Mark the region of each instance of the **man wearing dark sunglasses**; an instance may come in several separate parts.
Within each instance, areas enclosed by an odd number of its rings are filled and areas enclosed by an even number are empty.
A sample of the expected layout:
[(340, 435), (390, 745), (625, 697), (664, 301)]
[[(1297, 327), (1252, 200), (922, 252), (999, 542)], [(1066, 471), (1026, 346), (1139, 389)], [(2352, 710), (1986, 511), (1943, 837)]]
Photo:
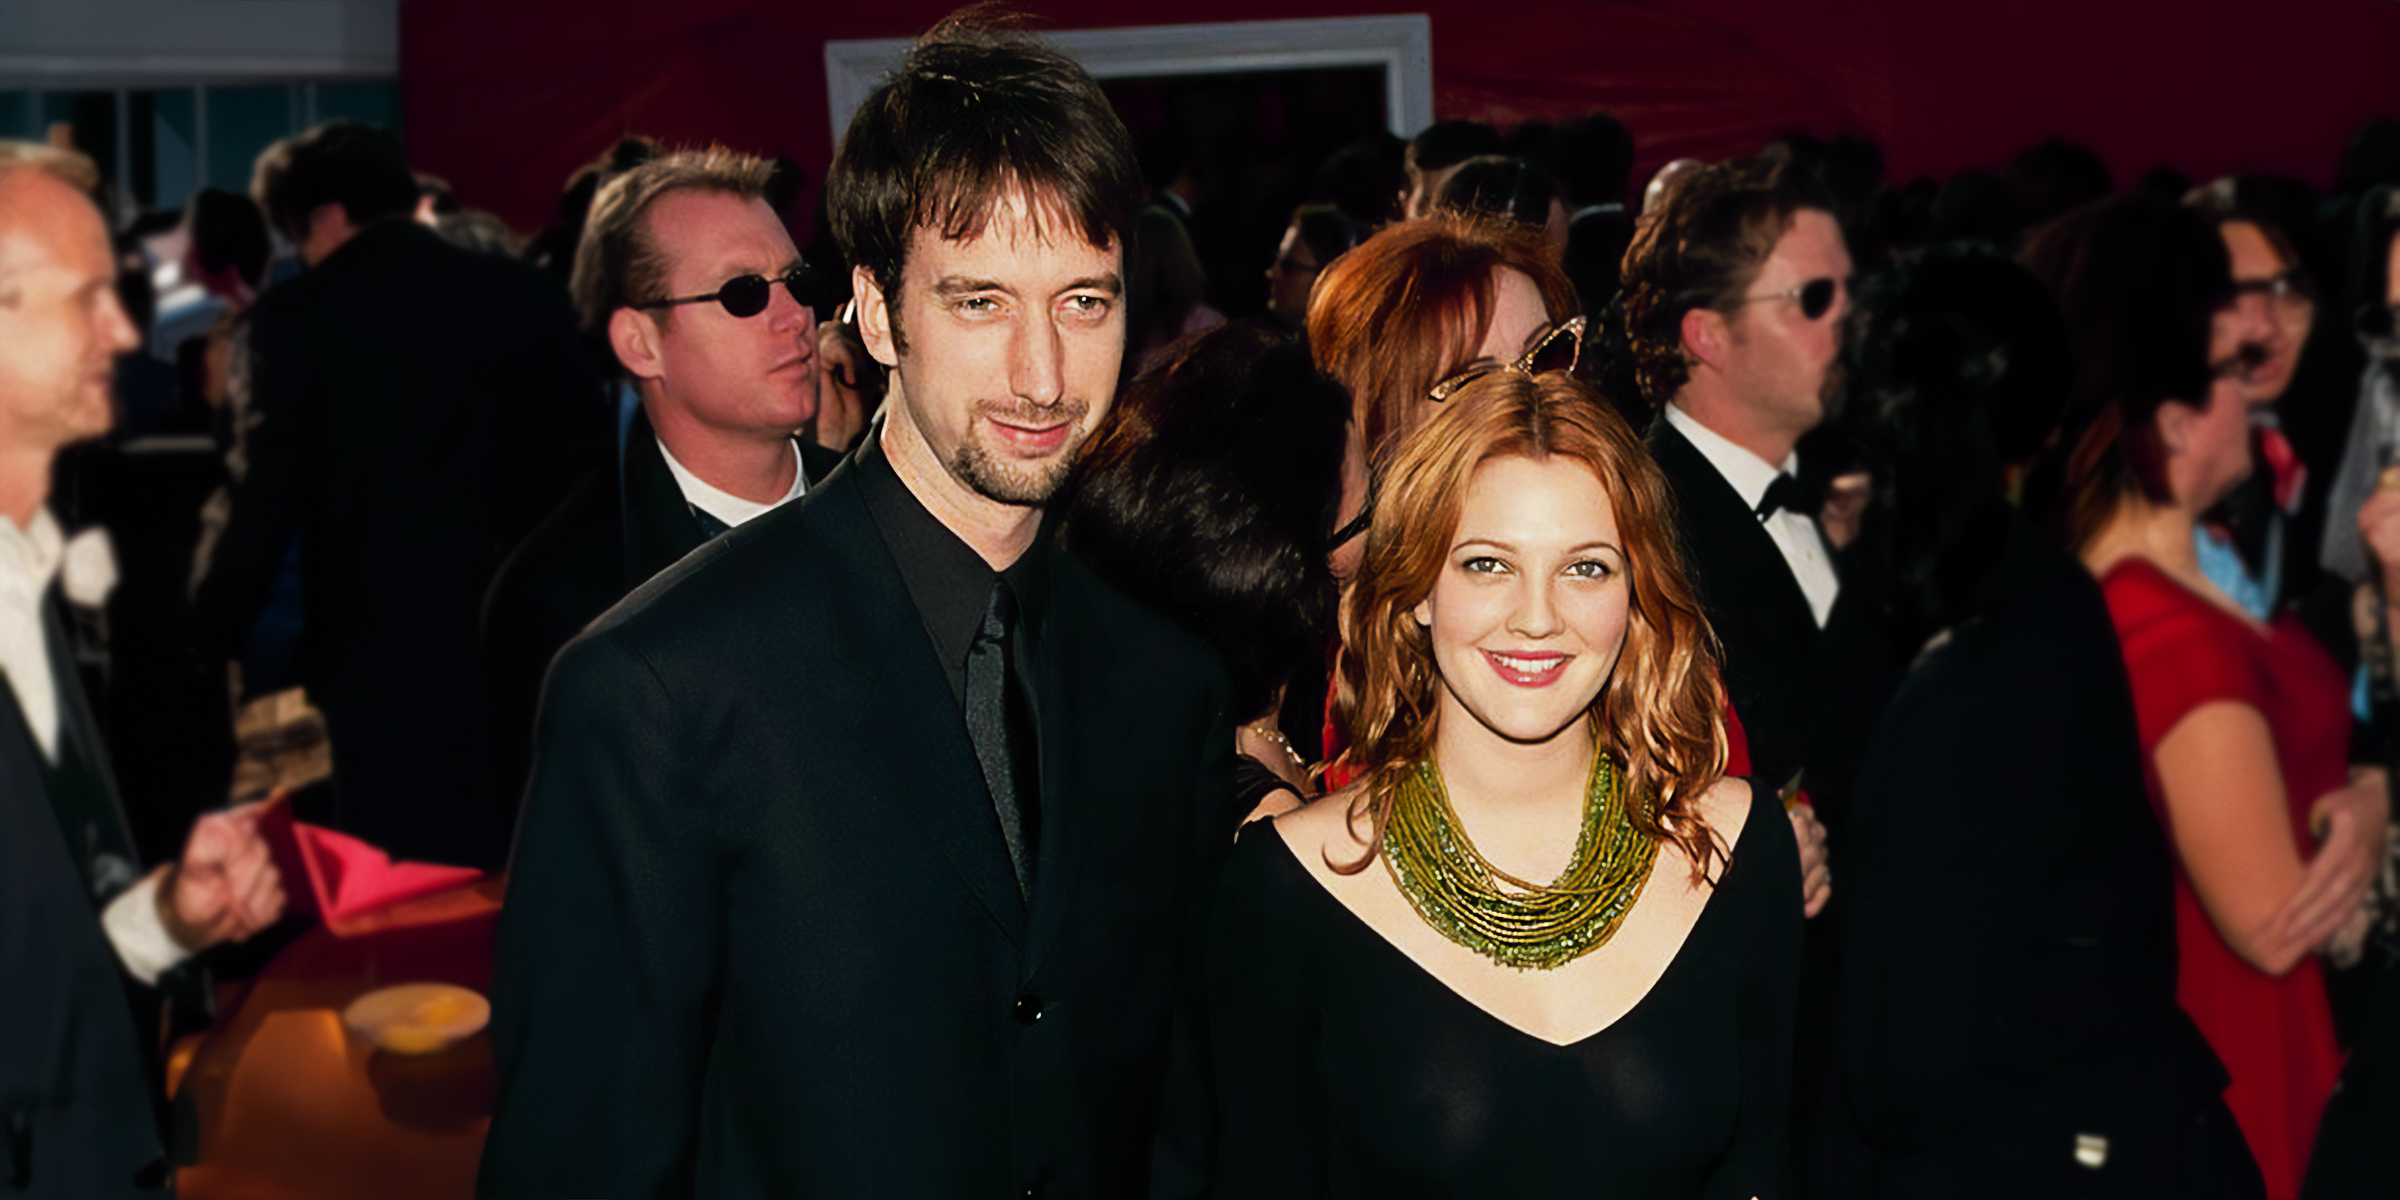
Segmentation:
[[(1842, 791), (1889, 687), (1884, 637), (1867, 605), (1847, 597), (1818, 520), (1823, 502), (1800, 485), (1799, 440), (1825, 419), (1837, 386), (1852, 263), (1829, 201), (1805, 174), (1779, 162), (1762, 160), (1698, 166), (1675, 183), (1629, 253), (1624, 274), (1626, 331), (1645, 399), (1661, 409), (1647, 441), (1672, 489), (1707, 614), (1720, 643), (1725, 688), (1748, 736), (1754, 784), (1783, 791), (1802, 847), (1806, 910), (1815, 917), (1831, 898), (1828, 846), (1839, 845)], [(1794, 1143), (1813, 1146), (1815, 1121), (1832, 1107), (1834, 955), (1828, 923), (1812, 920), (1803, 961)], [(1811, 1188), (1840, 1195), (1810, 1160), (1800, 1166)]]
[(771, 162), (720, 148), (667, 153), (615, 176), (595, 197), (577, 253), (570, 289), (585, 327), (607, 340), (633, 405), (624, 417), (612, 465), (594, 470), (504, 564), (483, 607), (485, 683), (496, 804), (513, 813), (525, 782), (540, 682), (558, 648), (627, 593), (712, 538), (798, 497), (839, 462), (840, 455), (795, 436), (818, 409), (815, 306), (838, 301), (839, 279), (804, 266), (785, 227), (764, 199)]

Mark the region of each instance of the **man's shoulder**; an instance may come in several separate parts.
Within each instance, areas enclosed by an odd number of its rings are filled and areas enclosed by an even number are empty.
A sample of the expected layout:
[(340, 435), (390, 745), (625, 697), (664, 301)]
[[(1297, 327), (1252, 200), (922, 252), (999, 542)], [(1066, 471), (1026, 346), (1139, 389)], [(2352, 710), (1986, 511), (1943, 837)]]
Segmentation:
[(670, 647), (735, 642), (763, 623), (791, 623), (798, 611), (818, 623), (836, 608), (828, 602), (870, 586), (877, 570), (892, 574), (888, 556), (882, 557), (853, 488), (837, 478), (708, 542), (631, 591), (592, 626), (585, 637), (608, 637), (634, 644)]
[(1064, 603), (1060, 614), (1074, 626), (1069, 635), (1080, 638), (1102, 656), (1137, 661), (1145, 675), (1189, 683), (1200, 682), (1222, 689), (1229, 688), (1218, 655), (1200, 638), (1179, 622), (1120, 592), (1063, 549), (1055, 549), (1053, 578)]

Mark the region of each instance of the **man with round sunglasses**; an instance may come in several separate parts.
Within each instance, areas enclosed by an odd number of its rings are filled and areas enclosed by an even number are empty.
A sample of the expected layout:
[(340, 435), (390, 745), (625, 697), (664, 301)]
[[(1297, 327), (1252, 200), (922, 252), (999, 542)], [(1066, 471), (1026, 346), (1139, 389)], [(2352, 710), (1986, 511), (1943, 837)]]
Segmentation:
[(612, 460), (594, 469), (501, 567), (483, 608), (485, 682), (495, 804), (513, 813), (525, 785), (541, 679), (560, 646), (633, 589), (707, 541), (801, 495), (841, 459), (797, 434), (818, 411), (815, 305), (838, 301), (839, 279), (804, 265), (783, 223), (764, 199), (773, 164), (765, 159), (715, 147), (666, 153), (616, 176), (596, 195), (577, 252), (570, 288), (583, 326), (609, 344), (626, 399)]

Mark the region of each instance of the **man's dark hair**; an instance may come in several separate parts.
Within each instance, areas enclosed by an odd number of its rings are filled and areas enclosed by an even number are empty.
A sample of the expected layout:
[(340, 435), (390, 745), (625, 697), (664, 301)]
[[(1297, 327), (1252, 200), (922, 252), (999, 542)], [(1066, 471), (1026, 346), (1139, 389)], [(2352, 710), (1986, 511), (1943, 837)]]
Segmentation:
[(2041, 226), (2074, 209), (2106, 197), (2114, 191), (2113, 175), (2097, 153), (2086, 147), (2054, 137), (2026, 150), (2010, 163), (2005, 174), (2017, 196), (2023, 218), (2028, 228)]
[[(1092, 246), (1127, 246), (1143, 195), (1129, 134), (1095, 81), (1074, 59), (1028, 36), (991, 27), (977, 14), (950, 17), (918, 41), (893, 74), (857, 109), (827, 179), (827, 206), (836, 236), (852, 265), (867, 269), (898, 313), (897, 290), (912, 232), (922, 226), (953, 242), (978, 237), (997, 204), (1010, 195), (1023, 195), (1037, 228), (1063, 218)], [(893, 321), (894, 339), (905, 345), (899, 321)]]
[(1445, 180), (1434, 202), (1435, 209), (1513, 220), (1539, 228), (1546, 226), (1552, 201), (1561, 197), (1561, 190), (1554, 177), (1530, 160), (1489, 154), (1465, 161)]
[(1552, 137), (1556, 152), (1552, 166), (1571, 205), (1578, 207), (1621, 202), (1625, 200), (1636, 153), (1634, 138), (1621, 122), (1606, 112), (1594, 112), (1562, 123)]
[(2357, 195), (2377, 186), (2400, 185), (2400, 122), (2388, 117), (2376, 117), (2363, 122), (2346, 143), (2340, 158), (2335, 191), (2340, 194)]
[(1258, 320), (1225, 324), (1179, 343), (1131, 384), (1080, 461), (1068, 490), (1064, 535), (1069, 548), (1121, 591), (1179, 620), (1217, 651), (1233, 679), (1233, 716), (1244, 722), (1271, 712), (1276, 694), (1295, 670), (1325, 654), (1339, 592), (1328, 561), (1330, 531), (1339, 506), (1350, 402), (1342, 386), (1317, 371), (1301, 340)]
[(327, 204), (339, 204), (353, 226), (412, 214), (419, 192), (399, 140), (388, 131), (337, 119), (270, 146), (257, 159), (250, 192), (275, 227), (295, 242), (306, 239), (311, 213)]
[(1375, 229), (1332, 203), (1305, 204), (1295, 210), (1290, 224), (1298, 230), (1299, 239), (1321, 268), (1372, 236)]
[(1808, 173), (1777, 159), (1758, 159), (1711, 164), (1693, 171), (1680, 180), (1656, 218), (1638, 235), (1627, 253), (1621, 284), (1618, 319), (1623, 347), (1640, 394), (1655, 406), (1669, 402), (1689, 378), (1690, 362), (1681, 337), (1684, 314), (1699, 307), (1730, 311), (1800, 210), (1832, 212), (1831, 202)]
[(641, 135), (626, 135), (591, 163), (578, 168), (570, 177), (559, 198), (552, 223), (530, 241), (523, 252), (524, 260), (556, 276), (564, 284), (569, 282), (587, 215), (600, 188), (613, 178), (666, 152), (654, 139)]
[(1419, 133), (1409, 142), (1404, 159), (1407, 169), (1418, 172), (1444, 169), (1482, 155), (1502, 153), (1502, 142), (1496, 130), (1484, 122), (1469, 120), (1452, 120), (1435, 123)]
[(1403, 164), (1407, 143), (1385, 130), (1367, 135), (1334, 153), (1318, 167), (1312, 179), (1309, 195), (1340, 208), (1344, 213), (1371, 227), (1379, 227), (1400, 217), (1398, 197), (1408, 184)]
[(257, 204), (249, 197), (213, 188), (202, 188), (186, 203), (183, 221), (200, 269), (212, 275), (232, 268), (254, 290), (262, 286), (272, 255), (272, 243), (266, 221)]

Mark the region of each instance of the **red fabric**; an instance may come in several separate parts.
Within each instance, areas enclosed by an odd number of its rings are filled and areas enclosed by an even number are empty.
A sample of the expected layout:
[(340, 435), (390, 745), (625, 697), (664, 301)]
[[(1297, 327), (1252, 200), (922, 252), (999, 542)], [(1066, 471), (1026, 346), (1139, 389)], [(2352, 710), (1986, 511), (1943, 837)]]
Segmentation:
[(288, 906), (295, 911), (319, 916), (330, 931), (340, 936), (362, 926), (364, 918), (402, 902), (454, 889), (481, 879), (484, 873), (473, 869), (411, 862), (394, 862), (386, 852), (356, 838), (294, 819), (288, 804), (278, 804), (261, 819), (261, 832), (268, 840), (284, 882)]
[[(2329, 185), (2337, 151), (2362, 118), (2400, 113), (2391, 62), (2400, 59), (2400, 5), (2349, 0), (2286, 0), (2265, 20), (2069, 0), (2024, 0), (2009, 6), (1896, 4), (1891, 0), (1651, 0), (1643, 2), (1427, 0), (1404, 8), (1431, 16), (1436, 116), (1510, 121), (1605, 108), (1622, 115), (1637, 138), (1641, 178), (1672, 157), (1745, 154), (1785, 130), (1864, 133), (1884, 146), (1891, 180), (2004, 166), (2015, 153), (2052, 134), (2080, 140), (2104, 155), (2122, 187), (2153, 165), (2168, 164), (2201, 179), (2232, 170), (2273, 170)], [(413, 0), (401, 6), (403, 128), (415, 166), (445, 176), (465, 203), (493, 209), (524, 231), (545, 224), (568, 173), (629, 131), (791, 157), (819, 181), (833, 149), (821, 46), (828, 39), (912, 37), (954, 8), (954, 0), (894, 0), (872, 5), (794, 4), (776, 0), (514, 0)], [(1366, 15), (1396, 11), (1377, 0), (1222, 0), (1209, 5), (1132, 8), (1112, 0), (1047, 0), (1037, 10), (1052, 29)]]
[(2287, 514), (2296, 514), (2306, 487), (2308, 468), (2281, 430), (2273, 427), (2260, 430), (2260, 450), (2272, 476), (2274, 497), (2279, 508)]
[[(2151, 758), (2159, 742), (2189, 713), (2208, 702), (2233, 701), (2255, 707), (2268, 722), (2298, 844), (2312, 847), (2307, 814), (2313, 800), (2347, 783), (2348, 691), (2335, 664), (2288, 614), (2265, 634), (2179, 584), (2144, 559), (2128, 559), (2101, 581), (2126, 655), (2153, 803), (2172, 829)], [(2236, 956), (2218, 936), (2179, 862), (2176, 901), (2180, 965), (2177, 997), (2233, 1076), (2225, 1097), (2258, 1160), (2272, 1200), (2297, 1198), (2318, 1121), (2341, 1066), (2318, 960), (2311, 956), (2281, 979), (2270, 977)]]

